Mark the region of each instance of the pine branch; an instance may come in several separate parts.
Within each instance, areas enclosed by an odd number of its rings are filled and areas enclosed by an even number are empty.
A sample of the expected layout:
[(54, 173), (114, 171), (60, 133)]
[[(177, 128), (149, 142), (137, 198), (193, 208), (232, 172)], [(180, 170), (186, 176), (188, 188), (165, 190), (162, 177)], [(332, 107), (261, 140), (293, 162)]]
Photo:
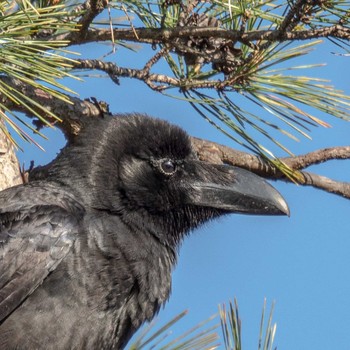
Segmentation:
[(8, 138), (6, 134), (6, 127), (4, 123), (0, 120), (0, 175), (1, 173), (0, 182), (0, 191), (13, 186), (17, 185), (22, 184), (22, 180), (20, 168), (16, 155), (15, 150), (13, 145)]
[[(242, 25), (238, 30), (228, 30), (223, 26), (178, 26), (167, 28), (157, 28), (157, 20), (149, 23), (150, 28), (135, 28), (131, 25), (128, 29), (115, 28), (111, 29), (92, 28), (91, 24), (108, 5), (108, 0), (88, 0), (84, 3), (76, 5), (69, 13), (72, 17), (72, 26), (62, 32), (55, 26), (51, 28), (44, 40), (51, 43), (59, 40), (70, 39), (70, 45), (94, 42), (121, 40), (140, 43), (161, 44), (162, 48), (140, 69), (120, 67), (113, 63), (96, 60), (80, 60), (69, 63), (70, 67), (82, 69), (92, 69), (105, 71), (115, 83), (119, 83), (118, 77), (138, 78), (155, 91), (163, 91), (171, 87), (177, 87), (183, 92), (197, 93), (189, 98), (190, 103), (196, 103), (221, 121), (223, 110), (230, 112), (239, 120), (238, 124), (227, 124), (255, 150), (253, 142), (241, 127), (239, 123), (253, 127), (268, 137), (268, 133), (257, 124), (262, 122), (279, 130), (277, 125), (241, 109), (225, 95), (225, 91), (244, 91), (251, 101), (261, 106), (267, 105), (273, 114), (284, 120), (297, 131), (304, 135), (299, 125), (289, 123), (299, 112), (285, 97), (296, 100), (340, 117), (346, 116), (346, 101), (340, 108), (338, 101), (348, 97), (330, 89), (331, 93), (323, 96), (328, 87), (317, 83), (292, 84), (296, 81), (287, 76), (281, 81), (262, 70), (271, 68), (274, 62), (281, 62), (307, 52), (307, 44), (297, 52), (281, 49), (288, 53), (279, 54), (280, 49), (274, 50), (276, 42), (304, 40), (326, 37), (350, 40), (350, 29), (343, 10), (339, 10), (339, 21), (331, 21), (313, 26), (309, 29), (297, 30), (298, 24), (306, 22), (304, 16), (309, 15), (317, 21), (316, 9), (323, 4), (317, 2), (298, 0), (286, 10), (286, 17), (277, 20), (275, 29), (261, 30), (259, 26), (246, 27)], [(0, 81), (33, 101), (25, 105), (17, 102), (4, 93), (0, 97), (7, 111), (21, 111), (32, 117), (42, 117), (60, 127), (68, 139), (74, 138), (84, 123), (85, 118), (90, 116), (95, 117), (104, 114), (105, 110), (96, 102), (84, 101), (61, 94), (64, 98), (60, 100), (37, 86), (12, 78), (11, 74), (7, 73), (10, 77), (1, 76)], [(178, 66), (172, 62), (169, 52), (175, 52), (183, 58), (191, 55), (214, 64), (213, 54), (185, 44), (183, 39), (194, 40), (198, 39), (227, 40), (232, 46), (231, 58), (236, 71), (225, 73), (223, 82), (212, 75), (188, 75), (188, 65), (183, 63)], [(199, 156), (203, 159), (215, 162), (223, 162), (249, 169), (265, 177), (286, 180), (284, 175), (274, 164), (267, 162), (262, 158), (204, 141), (194, 140)], [(312, 164), (317, 164), (333, 159), (350, 159), (349, 150), (344, 147), (313, 152), (306, 155), (280, 159), (292, 169), (300, 171)], [(318, 188), (350, 198), (348, 184), (335, 181), (305, 172), (299, 179), (300, 183)], [(162, 57), (167, 59), (173, 75), (157, 74), (150, 71)], [(223, 105), (214, 104), (209, 96), (199, 93), (198, 89), (213, 89), (219, 93)], [(303, 113), (300, 120), (306, 123), (323, 124), (312, 116)], [(61, 124), (52, 118), (53, 114), (66, 116)], [(260, 42), (266, 43), (270, 50), (261, 50)], [(250, 55), (243, 54), (243, 47), (249, 47)], [(43, 127), (43, 120), (35, 123), (38, 128)], [(234, 46), (238, 41), (242, 44), (239, 49)], [(33, 35), (32, 40), (34, 44), (38, 39)], [(302, 86), (299, 90), (293, 86)]]
[[(287, 31), (273, 30), (255, 30), (244, 32), (237, 30), (228, 30), (218, 27), (187, 27), (165, 28), (140, 28), (124, 29), (114, 28), (113, 35), (115, 40), (123, 40), (132, 42), (153, 44), (158, 43), (171, 44), (174, 39), (179, 38), (195, 37), (200, 38), (219, 38), (244, 43), (264, 40), (274, 42), (282, 42), (290, 40), (296, 41), (300, 40), (304, 41), (319, 38), (336, 38), (346, 40), (350, 40), (350, 28), (339, 24), (327, 26), (319, 28), (304, 30)], [(71, 45), (82, 44), (94, 42), (111, 41), (111, 31), (108, 29), (94, 28), (87, 31), (85, 38), (71, 38)], [(66, 34), (54, 36), (49, 40), (66, 40), (70, 37), (70, 33)]]
[(281, 160), (294, 170), (301, 170), (306, 168), (312, 165), (317, 165), (325, 162), (331, 160), (339, 160), (350, 159), (350, 146), (343, 146), (341, 147), (334, 147), (330, 148), (322, 149), (302, 155), (298, 156), (285, 158), (281, 158)]
[(280, 32), (291, 31), (299, 24), (309, 23), (317, 8), (323, 1), (315, 1), (297, 0), (290, 8), (279, 28)]
[[(96, 103), (66, 95), (68, 102), (58, 98), (54, 97), (46, 92), (23, 82), (17, 79), (5, 77), (0, 77), (0, 81), (17, 91), (34, 100), (41, 106), (47, 109), (57, 115), (64, 116), (62, 123), (52, 119), (51, 115), (43, 115), (44, 118), (56, 124), (64, 133), (68, 140), (78, 134), (84, 122), (85, 118), (97, 117), (101, 115), (101, 110)], [(5, 95), (0, 94), (0, 100), (9, 110), (14, 111), (21, 112), (31, 118), (35, 117), (25, 106), (15, 103)], [(37, 128), (39, 129), (45, 125), (38, 120), (36, 123)]]
[(158, 91), (162, 91), (170, 87), (178, 87), (185, 90), (186, 89), (194, 88), (198, 89), (203, 88), (215, 88), (223, 82), (216, 80), (212, 80), (180, 79), (161, 74), (150, 73), (151, 64), (154, 64), (153, 60), (148, 61), (145, 65), (143, 69), (135, 69), (124, 67), (120, 67), (111, 62), (104, 62), (100, 60), (88, 60), (78, 59), (74, 64), (74, 68), (79, 69), (101, 70), (108, 74), (113, 81), (119, 84), (118, 78), (121, 77), (134, 78), (144, 82), (152, 89)]
[(326, 192), (335, 194), (345, 198), (350, 199), (350, 182), (346, 182), (336, 181), (326, 177), (317, 174), (306, 172), (302, 172), (303, 178), (304, 176), (304, 181), (301, 185), (309, 186), (326, 191)]
[[(308, 137), (304, 123), (327, 125), (311, 115), (300, 110), (293, 102), (296, 101), (341, 118), (347, 118), (349, 114), (346, 101), (348, 97), (341, 93), (326, 85), (321, 86), (316, 79), (298, 79), (276, 73), (271, 75), (271, 66), (308, 53), (311, 43), (300, 45), (291, 50), (276, 43), (297, 35), (304, 40), (311, 34), (315, 36), (340, 35), (349, 36), (349, 30), (346, 26), (347, 22), (328, 27), (313, 26), (313, 30), (294, 31), (297, 23), (302, 22), (305, 9), (317, 18), (313, 11), (321, 4), (310, 1), (297, 1), (289, 10), (285, 18), (271, 13), (267, 19), (275, 30), (252, 30), (261, 26), (245, 25), (249, 13), (235, 8), (236, 16), (242, 17), (241, 26), (229, 26), (222, 20), (218, 21), (215, 14), (199, 13), (200, 9), (195, 7), (200, 3), (192, 2), (194, 12), (203, 19), (197, 21), (188, 12), (181, 25), (174, 14), (174, 23), (168, 21), (164, 28), (157, 28), (161, 23), (159, 15), (167, 16), (162, 9), (151, 14), (143, 4), (110, 4), (121, 11), (135, 13), (147, 28), (134, 28), (129, 17), (129, 29), (112, 28), (113, 22), (109, 15), (110, 29), (91, 28), (92, 21), (109, 5), (108, 0), (88, 0), (82, 5), (78, 5), (69, 12), (78, 22), (78, 30), (47, 38), (48, 43), (58, 39), (71, 39), (70, 45), (94, 41), (108, 40), (114, 44), (116, 40), (153, 43), (159, 43), (162, 49), (140, 69), (129, 67), (119, 67), (113, 63), (96, 60), (81, 60), (72, 64), (77, 69), (98, 69), (106, 72), (115, 83), (119, 84), (119, 77), (127, 77), (139, 79), (155, 91), (162, 92), (170, 88), (178, 88), (201, 116), (207, 119), (213, 118), (216, 127), (221, 128), (220, 122), (229, 130), (230, 137), (254, 152), (267, 157), (271, 154), (264, 145), (257, 143), (251, 135), (251, 130), (255, 129), (288, 153), (291, 152), (277, 140), (271, 137), (267, 128), (273, 128), (295, 139), (295, 136), (285, 129), (285, 125), (300, 135)], [(235, 105), (234, 100), (226, 92), (239, 92), (253, 103), (270, 113), (271, 119), (254, 114)], [(165, 57), (172, 72), (168, 75), (150, 71), (161, 57)], [(199, 89), (210, 89), (218, 96), (206, 95)], [(259, 9), (254, 16), (264, 19), (263, 8)], [(335, 105), (335, 98), (342, 101)], [(239, 28), (239, 30), (227, 30), (227, 28)], [(83, 12), (76, 12), (78, 7)], [(178, 62), (173, 54), (178, 55)], [(146, 11), (144, 19), (142, 11)], [(210, 63), (212, 71), (208, 70)], [(240, 41), (241, 45), (235, 46)]]
[[(197, 150), (202, 156), (203, 160), (215, 163), (224, 163), (241, 167), (246, 167), (247, 162), (252, 166), (249, 169), (261, 175), (267, 174), (271, 176), (276, 176), (276, 171), (272, 169), (269, 170), (266, 163), (262, 161), (260, 157), (253, 155), (247, 155), (247, 153), (236, 150), (226, 146), (196, 138), (191, 139)], [(322, 149), (302, 155), (297, 156), (280, 158), (280, 160), (294, 170), (303, 170), (310, 166), (320, 164), (332, 160), (341, 160), (350, 159), (350, 146), (339, 146), (330, 148)]]
[(78, 32), (76, 36), (78, 38), (75, 40), (79, 40), (79, 38), (84, 38), (86, 35), (90, 26), (95, 18), (106, 8), (108, 4), (108, 0), (87, 0), (84, 4), (85, 13), (84, 14), (80, 19), (78, 23), (79, 32)]
[[(212, 142), (195, 138), (191, 138), (201, 160), (220, 164), (223, 163), (244, 168), (253, 172), (263, 177), (275, 180), (279, 179), (288, 182), (292, 181), (285, 177), (283, 173), (259, 157), (243, 152)], [(298, 156), (281, 158), (280, 160), (292, 169), (298, 171), (313, 165), (324, 163), (331, 160), (350, 159), (350, 146), (344, 146), (318, 150), (307, 154)], [(301, 176), (299, 184), (305, 186), (309, 186), (350, 199), (350, 182), (346, 182), (336, 181), (320, 175), (308, 172), (300, 172)]]
[[(53, 97), (41, 90), (25, 84), (17, 80), (3, 77), (1, 79), (14, 88), (35, 99), (41, 104), (58, 114), (64, 117), (62, 123), (56, 122), (55, 126), (62, 130), (68, 140), (70, 140), (78, 134), (86, 121), (86, 118), (100, 117), (104, 113), (98, 104), (85, 100), (81, 100), (77, 98), (71, 98), (71, 104)], [(243, 152), (209, 141), (196, 138), (191, 139), (200, 159), (214, 163), (224, 163), (245, 168), (263, 177), (276, 180), (290, 181), (278, 169), (257, 156)], [(335, 159), (350, 159), (350, 146), (345, 147), (337, 147), (315, 151), (305, 155), (293, 157), (281, 158), (283, 162), (295, 170), (300, 170), (312, 165), (318, 164)], [(303, 178), (300, 184), (312, 187), (350, 199), (350, 183), (346, 183), (332, 180), (316, 174), (307, 173), (302, 172)], [(33, 117), (23, 106), (17, 105), (5, 97), (0, 95), (0, 98), (7, 107), (16, 111), (25, 112), (29, 117)]]

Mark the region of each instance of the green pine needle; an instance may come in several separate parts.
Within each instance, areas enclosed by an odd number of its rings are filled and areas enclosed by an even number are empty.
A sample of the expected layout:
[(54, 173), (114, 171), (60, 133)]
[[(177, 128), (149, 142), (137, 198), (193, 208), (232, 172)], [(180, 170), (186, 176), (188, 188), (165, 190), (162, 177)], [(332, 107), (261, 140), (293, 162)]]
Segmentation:
[(213, 316), (178, 336), (173, 339), (168, 340), (172, 333), (169, 329), (179, 322), (187, 313), (186, 310), (175, 317), (163, 326), (157, 330), (153, 331), (155, 325), (154, 322), (147, 327), (130, 346), (129, 350), (153, 349), (164, 350), (203, 350), (216, 349), (218, 337), (215, 331), (218, 327), (218, 325), (208, 326), (208, 323), (212, 321), (216, 316)]
[[(69, 13), (68, 9), (63, 5), (58, 5), (41, 8), (36, 8), (28, 1), (15, 2), (0, 1), (0, 8), (3, 15), (0, 21), (0, 72), (7, 77), (18, 80), (60, 100), (70, 103), (67, 93), (71, 94), (75, 93), (57, 80), (67, 77), (76, 78), (68, 72), (72, 67), (73, 60), (68, 57), (75, 54), (65, 49), (68, 43), (67, 41), (41, 41), (33, 38), (41, 30), (51, 31), (57, 34), (74, 31), (76, 26), (76, 22), (67, 20)], [(47, 117), (59, 120), (58, 116), (31, 98), (13, 88), (3, 79), (0, 83), (0, 93), (10, 99), (13, 103), (24, 106), (32, 115), (40, 119), (44, 124), (49, 125)], [(22, 139), (30, 142), (34, 141), (14, 120), (21, 120), (15, 113), (8, 111), (5, 105), (0, 102), (0, 109), (15, 118), (11, 119), (3, 113), (0, 116)], [(6, 134), (11, 142), (15, 144), (9, 132)], [(28, 127), (30, 125), (23, 123)]]
[[(242, 335), (242, 324), (239, 315), (238, 304), (235, 298), (234, 303), (229, 302), (228, 306), (224, 305), (219, 306), (219, 314), (211, 317), (201, 322), (194, 327), (175, 337), (171, 331), (172, 327), (179, 324), (183, 318), (187, 315), (187, 311), (182, 312), (157, 330), (154, 331), (155, 325), (155, 321), (144, 328), (138, 336), (128, 348), (130, 350), (206, 350), (223, 349), (223, 345), (226, 350), (244, 350)], [(258, 350), (272, 350), (277, 326), (272, 321), (274, 306), (273, 302), (269, 315), (266, 320), (266, 298), (264, 301), (258, 337)], [(220, 320), (223, 344), (218, 344), (219, 338), (217, 331), (219, 326), (218, 324), (211, 326), (209, 324), (219, 316)]]

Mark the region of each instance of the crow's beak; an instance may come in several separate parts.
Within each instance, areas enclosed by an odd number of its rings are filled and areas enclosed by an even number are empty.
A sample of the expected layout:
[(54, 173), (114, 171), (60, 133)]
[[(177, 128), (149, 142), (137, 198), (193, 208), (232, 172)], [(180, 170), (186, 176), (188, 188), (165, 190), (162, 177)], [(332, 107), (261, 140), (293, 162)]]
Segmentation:
[(205, 181), (200, 180), (201, 176), (192, 182), (191, 188), (186, 195), (191, 204), (216, 208), (232, 212), (236, 212), (246, 214), (269, 215), (289, 215), (289, 208), (286, 202), (279, 192), (267, 182), (258, 176), (246, 170), (236, 167), (221, 165), (215, 165), (202, 163), (201, 167), (206, 169), (205, 174), (215, 174), (215, 176), (205, 176)]

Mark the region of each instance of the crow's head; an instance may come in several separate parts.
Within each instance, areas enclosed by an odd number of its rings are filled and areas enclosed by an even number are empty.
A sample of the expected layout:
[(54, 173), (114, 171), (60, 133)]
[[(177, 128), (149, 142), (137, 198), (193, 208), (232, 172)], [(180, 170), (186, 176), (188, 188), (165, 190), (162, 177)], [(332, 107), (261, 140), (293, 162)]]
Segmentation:
[[(104, 344), (106, 348), (121, 349), (144, 320), (151, 320), (162, 304), (168, 299), (171, 287), (171, 271), (177, 257), (177, 249), (185, 234), (210, 219), (230, 213), (265, 214), (275, 215), (288, 214), (288, 206), (279, 193), (266, 182), (254, 174), (236, 167), (208, 164), (198, 160), (191, 144), (189, 136), (181, 129), (166, 122), (143, 115), (121, 115), (113, 117), (97, 118), (88, 122), (81, 132), (60, 154), (52, 163), (36, 171), (31, 180), (43, 181), (44, 188), (53, 188), (48, 194), (50, 209), (54, 194), (62, 191), (68, 199), (75, 198), (85, 210), (73, 248), (57, 275), (53, 272), (49, 292), (58, 283), (69, 287), (67, 292), (59, 288), (57, 294), (62, 293), (61, 300), (65, 295), (70, 305), (79, 297), (77, 319), (87, 314), (87, 325), (98, 323), (97, 333), (94, 337), (95, 343), (85, 338), (85, 333), (77, 328), (76, 344)], [(44, 210), (44, 220), (52, 219), (57, 227), (56, 214)], [(57, 302), (53, 299), (63, 316), (64, 301)], [(50, 187), (45, 182), (54, 182), (54, 186)], [(62, 278), (61, 272), (68, 270)], [(40, 216), (39, 225), (43, 225)], [(77, 283), (72, 282), (77, 277)]]
[(164, 232), (177, 242), (185, 233), (211, 218), (230, 213), (239, 213), (269, 215), (289, 214), (288, 206), (280, 194), (270, 185), (259, 177), (243, 169), (224, 165), (215, 165), (199, 161), (194, 152), (188, 135), (180, 128), (161, 120), (151, 118), (144, 115), (124, 115), (100, 120), (83, 131), (75, 143), (63, 155), (63, 159), (69, 159), (76, 164), (77, 174), (70, 173), (68, 177), (81, 179), (80, 187), (86, 194), (90, 193), (90, 205), (96, 209), (105, 210), (123, 216), (127, 220), (137, 219), (152, 226), (152, 230)]

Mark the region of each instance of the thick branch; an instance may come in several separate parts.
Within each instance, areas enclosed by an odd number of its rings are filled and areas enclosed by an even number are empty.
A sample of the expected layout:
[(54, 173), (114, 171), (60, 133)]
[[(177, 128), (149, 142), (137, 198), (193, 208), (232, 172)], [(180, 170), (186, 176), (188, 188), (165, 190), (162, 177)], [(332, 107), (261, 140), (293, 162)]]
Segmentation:
[[(47, 93), (30, 85), (28, 85), (16, 79), (5, 77), (0, 77), (1, 81), (15, 90), (34, 100), (43, 107), (49, 110), (62, 119), (62, 123), (57, 123), (57, 125), (64, 133), (67, 139), (69, 139), (78, 134), (85, 119), (91, 117), (97, 117), (101, 115), (101, 111), (97, 104), (74, 97), (67, 96), (71, 103), (66, 102), (51, 96)], [(25, 113), (28, 117), (33, 117), (23, 105), (15, 103), (5, 95), (0, 94), (0, 98), (3, 104), (10, 110)], [(58, 121), (52, 119), (51, 115), (43, 115), (43, 111), (39, 109), (39, 111), (43, 117), (55, 123)], [(33, 107), (34, 110), (37, 107)]]
[[(274, 167), (259, 157), (239, 151), (233, 149), (219, 144), (199, 139), (193, 137), (192, 141), (197, 151), (199, 156), (202, 160), (217, 163), (223, 163), (244, 168), (264, 177), (272, 179), (282, 179), (285, 181), (291, 181)], [(350, 146), (344, 146), (318, 150), (304, 155), (282, 158), (281, 160), (287, 165), (294, 170), (302, 170), (312, 165), (316, 165), (331, 160), (350, 159)], [(333, 180), (323, 176), (306, 172), (301, 172), (302, 178), (299, 185), (309, 186), (342, 196), (343, 197), (350, 199), (350, 182), (342, 182)]]
[[(264, 175), (276, 176), (276, 171), (272, 169), (268, 170), (264, 161), (263, 162), (259, 156), (249, 155), (247, 153), (233, 149), (229, 147), (197, 138), (193, 138), (192, 141), (194, 145), (205, 161), (210, 161), (216, 163), (224, 163), (241, 167), (246, 167), (247, 161), (252, 166), (248, 169), (263, 176)], [(341, 146), (339, 147), (327, 148), (308, 153), (304, 155), (290, 157), (280, 158), (286, 165), (295, 170), (302, 170), (312, 165), (315, 165), (326, 162), (330, 160), (350, 159), (350, 146)]]
[(22, 184), (22, 180), (19, 163), (16, 157), (15, 151), (14, 147), (8, 139), (5, 134), (2, 130), (6, 130), (6, 127), (2, 121), (0, 121), (1, 125), (0, 132), (0, 175), (1, 173), (0, 182), (0, 191), (9, 187), (16, 186), (14, 185)]
[[(246, 43), (260, 40), (275, 41), (281, 42), (291, 40), (307, 40), (324, 37), (333, 37), (350, 40), (350, 29), (339, 24), (327, 27), (305, 30), (290, 31), (270, 30), (257, 30), (245, 32), (231, 30), (227, 30), (223, 28), (215, 27), (187, 27), (165, 28), (150, 28), (114, 29), (113, 34), (115, 40), (122, 40), (136, 42), (140, 42), (152, 44), (157, 43), (169, 43), (177, 38), (193, 37), (210, 38), (219, 38)], [(111, 41), (111, 31), (108, 29), (89, 29), (84, 38), (71, 38), (71, 44), (82, 44), (92, 42)], [(70, 34), (56, 36), (55, 40), (65, 40), (70, 37)]]

